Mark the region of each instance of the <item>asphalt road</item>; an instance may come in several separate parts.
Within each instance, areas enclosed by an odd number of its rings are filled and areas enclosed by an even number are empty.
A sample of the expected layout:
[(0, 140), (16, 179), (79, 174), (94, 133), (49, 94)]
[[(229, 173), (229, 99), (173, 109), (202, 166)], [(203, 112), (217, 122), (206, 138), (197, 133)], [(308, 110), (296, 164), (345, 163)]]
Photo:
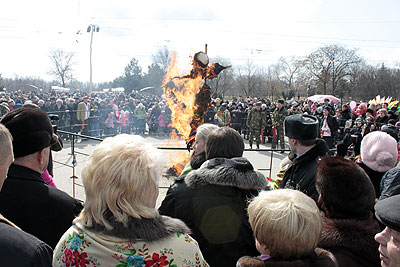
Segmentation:
[[(89, 155), (91, 154), (94, 148), (99, 142), (94, 140), (88, 140), (84, 141), (78, 141), (75, 145), (76, 164), (75, 171), (72, 167), (73, 158), (71, 152), (71, 142), (65, 141), (63, 150), (58, 152), (53, 153), (54, 165), (54, 180), (58, 188), (83, 201), (85, 200), (85, 193), (82, 185), (81, 176), (81, 172)], [(244, 152), (244, 157), (248, 158), (253, 165), (255, 169), (257, 169), (265, 175), (269, 177), (270, 171), (266, 169), (270, 169), (271, 157), (270, 159), (271, 152), (252, 150)], [(160, 178), (160, 191), (156, 206), (159, 206), (165, 195), (168, 187), (173, 180), (173, 178), (167, 178), (164, 176)], [(276, 175), (279, 171), (279, 167), (280, 161), (289, 153), (285, 152), (286, 153), (274, 153), (272, 164), (272, 169), (271, 173), (272, 177), (276, 177)], [(169, 137), (145, 137), (150, 143), (156, 147), (163, 147), (168, 146)], [(171, 157), (176, 158), (179, 152), (176, 150), (166, 150), (160, 149), (160, 153), (167, 159)], [(270, 144), (261, 145), (260, 149), (270, 149)], [(178, 145), (181, 147), (186, 147), (183, 139)], [(245, 149), (249, 148), (247, 139), (245, 141)], [(169, 168), (170, 164), (169, 164), (164, 168), (165, 172)], [(71, 178), (75, 175), (76, 179)], [(181, 153), (188, 153), (186, 152), (180, 152)]]

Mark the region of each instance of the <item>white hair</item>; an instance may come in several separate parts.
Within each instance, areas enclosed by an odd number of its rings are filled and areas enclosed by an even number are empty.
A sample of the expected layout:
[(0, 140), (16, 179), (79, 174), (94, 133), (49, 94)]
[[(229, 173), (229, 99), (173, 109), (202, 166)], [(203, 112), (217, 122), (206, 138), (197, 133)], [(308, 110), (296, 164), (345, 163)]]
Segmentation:
[(158, 195), (158, 185), (159, 177), (163, 168), (160, 153), (140, 136), (123, 134), (107, 138), (97, 146), (88, 160), (82, 172), (82, 179), (86, 194), (86, 198), (85, 207), (81, 213), (79, 219), (85, 225), (89, 227), (93, 225), (93, 221), (104, 226), (109, 229), (112, 228), (104, 214), (111, 213), (115, 220), (127, 224), (129, 217), (151, 219), (158, 216), (158, 211), (154, 208), (155, 201)]
[(206, 140), (209, 134), (215, 130), (219, 128), (218, 126), (213, 124), (207, 123), (200, 125), (197, 129), (197, 135), (200, 136)]

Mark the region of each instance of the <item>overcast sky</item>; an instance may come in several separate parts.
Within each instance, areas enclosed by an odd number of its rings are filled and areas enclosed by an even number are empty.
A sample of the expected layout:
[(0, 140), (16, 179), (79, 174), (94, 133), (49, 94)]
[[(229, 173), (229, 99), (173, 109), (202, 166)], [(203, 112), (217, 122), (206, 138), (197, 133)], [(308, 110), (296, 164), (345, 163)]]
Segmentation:
[(181, 62), (189, 62), (189, 56), (195, 52), (204, 50), (204, 44), (208, 43), (208, 53), (210, 57), (219, 56), (230, 59), (234, 67), (245, 63), (250, 59), (255, 65), (266, 66), (276, 63), (278, 57), (304, 56), (321, 46), (334, 43), (359, 49), (359, 53), (370, 64), (375, 65), (384, 63), (392, 68), (400, 63), (400, 1), (392, 0), (293, 0), (257, 1), (253, 0), (241, 1), (226, 0), (200, 1), (184, 1), (172, 0), (168, 1), (90, 0), (15, 0), (2, 3), (0, 21), (0, 72), (4, 77), (25, 76), (38, 76), (47, 80), (52, 80), (48, 73), (51, 64), (48, 56), (51, 49), (59, 49), (75, 53), (75, 77), (80, 81), (89, 81), (89, 53), (90, 33), (85, 32), (90, 23), (100, 26), (100, 31), (93, 34), (93, 82), (111, 81), (122, 73), (125, 67), (133, 57), (137, 59), (145, 71), (152, 60), (152, 55), (159, 49), (165, 46), (171, 51), (176, 51)]

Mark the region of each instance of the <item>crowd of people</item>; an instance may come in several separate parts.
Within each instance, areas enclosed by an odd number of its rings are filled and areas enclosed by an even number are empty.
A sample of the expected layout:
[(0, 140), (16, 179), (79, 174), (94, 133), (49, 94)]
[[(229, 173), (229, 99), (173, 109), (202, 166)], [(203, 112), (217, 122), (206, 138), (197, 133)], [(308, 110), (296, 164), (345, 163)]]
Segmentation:
[[(337, 148), (337, 155), (344, 156), (351, 152), (355, 155), (360, 154), (360, 146), (362, 138), (371, 131), (382, 129), (397, 137), (400, 128), (398, 104), (393, 105), (389, 108), (389, 103), (371, 104), (360, 102), (357, 106), (352, 108), (347, 104), (332, 103), (328, 98), (322, 104), (310, 100), (290, 101), (279, 100), (273, 101), (267, 98), (234, 98), (228, 101), (217, 98), (211, 101), (210, 106), (205, 116), (205, 123), (210, 123), (220, 126), (228, 126), (233, 128), (249, 141), (250, 149), (254, 143), (258, 149), (261, 143), (271, 143), (271, 148), (276, 149), (279, 143), (282, 153), (285, 149), (283, 126), (284, 119), (289, 115), (296, 114), (309, 114), (318, 117), (321, 137), (328, 145), (329, 149)], [(89, 96), (81, 93), (39, 93), (18, 91), (10, 93), (3, 92), (0, 96), (0, 117), (5, 114), (26, 104), (35, 104), (54, 119), (53, 124), (57, 126), (59, 130), (97, 137), (104, 136), (113, 136), (120, 133), (146, 135), (168, 135), (172, 129), (171, 122), (171, 112), (163, 96), (151, 95), (136, 92), (128, 94), (122, 92), (114, 93), (94, 93)], [(64, 139), (68, 135), (60, 135)]]
[[(168, 113), (162, 97), (133, 95), (77, 96), (58, 95), (43, 104), (39, 96), (18, 92), (2, 95), (5, 112), (0, 121), (0, 253), (2, 266), (241, 266), (400, 266), (400, 195), (400, 174), (398, 144), (398, 111), (396, 105), (368, 106), (362, 103), (353, 109), (346, 105), (334, 105), (328, 99), (325, 103), (299, 102), (279, 100), (275, 103), (265, 99), (237, 99), (227, 102), (217, 99), (212, 102), (204, 123), (197, 129), (192, 154), (183, 172), (172, 183), (160, 207), (155, 207), (164, 158), (141, 136), (152, 131), (160, 133), (161, 123), (154, 129), (147, 117), (156, 109), (162, 114)], [(84, 204), (73, 198), (46, 180), (43, 174), (49, 171), (51, 152), (60, 141), (54, 130), (55, 112), (64, 124), (73, 113), (78, 123), (72, 125), (72, 130), (87, 134), (93, 133), (92, 126), (98, 134), (110, 135), (95, 148), (82, 171), (82, 180), (86, 196)], [(277, 188), (244, 157), (245, 138), (249, 139), (250, 148), (255, 144), (258, 149), (262, 142), (271, 142), (271, 146), (284, 152), (288, 145), (290, 152), (282, 162), (281, 180), (277, 181)], [(130, 112), (138, 114), (135, 109), (142, 109), (144, 127), (132, 128), (129, 123), (125, 125), (118, 116), (131, 104)], [(98, 125), (92, 125), (97, 102), (107, 110), (107, 119), (120, 121), (113, 131), (107, 132), (107, 122), (97, 121)], [(72, 99), (77, 109), (61, 111), (50, 110), (51, 100), (59, 108)]]

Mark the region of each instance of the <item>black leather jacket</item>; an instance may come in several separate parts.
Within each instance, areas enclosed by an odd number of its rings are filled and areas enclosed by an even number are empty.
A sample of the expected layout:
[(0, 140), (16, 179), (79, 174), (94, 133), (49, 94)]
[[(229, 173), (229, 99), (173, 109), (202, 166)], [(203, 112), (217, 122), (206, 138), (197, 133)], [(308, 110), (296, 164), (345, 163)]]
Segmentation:
[(294, 159), (289, 167), (286, 171), (283, 178), (282, 184), (281, 188), (286, 188), (298, 190), (304, 193), (312, 198), (316, 201), (318, 198), (318, 194), (316, 190), (315, 183), (315, 179), (316, 169), (320, 161), (324, 158), (328, 156), (328, 146), (324, 140), (318, 139), (316, 145), (310, 150), (304, 154)]

